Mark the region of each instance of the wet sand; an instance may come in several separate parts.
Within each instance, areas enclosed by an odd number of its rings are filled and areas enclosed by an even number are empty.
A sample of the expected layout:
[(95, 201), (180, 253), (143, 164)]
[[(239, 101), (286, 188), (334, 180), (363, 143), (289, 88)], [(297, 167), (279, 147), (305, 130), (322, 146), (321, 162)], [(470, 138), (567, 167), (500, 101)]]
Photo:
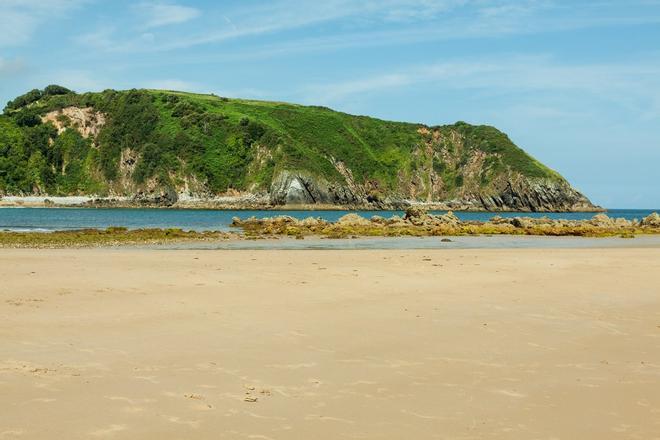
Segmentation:
[(107, 249), (85, 250), (0, 250), (0, 439), (309, 439), (485, 439), (660, 439), (660, 248), (630, 249), (530, 249), (223, 251)]

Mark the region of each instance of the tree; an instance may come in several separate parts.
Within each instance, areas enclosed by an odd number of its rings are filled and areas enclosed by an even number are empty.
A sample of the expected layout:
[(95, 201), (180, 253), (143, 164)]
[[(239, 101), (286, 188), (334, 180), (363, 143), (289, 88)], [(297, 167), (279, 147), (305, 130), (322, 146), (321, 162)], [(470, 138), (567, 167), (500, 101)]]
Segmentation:
[(23, 127), (33, 127), (41, 124), (41, 119), (39, 115), (35, 111), (31, 109), (22, 109), (16, 116), (15, 120), (17, 125)]
[(39, 100), (43, 95), (42, 91), (38, 89), (33, 89), (27, 93), (18, 97), (13, 100), (9, 102), (5, 108), (5, 113), (9, 110), (15, 110), (26, 106)]
[(43, 95), (46, 96), (63, 95), (75, 93), (71, 90), (62, 86), (58, 85), (49, 85), (43, 90)]
[(28, 184), (31, 188), (32, 192), (40, 192), (45, 191), (45, 172), (47, 168), (46, 160), (40, 151), (33, 152), (28, 161), (26, 173), (26, 179)]

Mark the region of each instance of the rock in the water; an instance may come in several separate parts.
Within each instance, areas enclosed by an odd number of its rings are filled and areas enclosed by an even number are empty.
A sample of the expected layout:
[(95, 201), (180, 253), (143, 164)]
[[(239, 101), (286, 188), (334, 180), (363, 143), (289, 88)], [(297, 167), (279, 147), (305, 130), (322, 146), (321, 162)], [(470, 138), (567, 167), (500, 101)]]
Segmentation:
[(642, 219), (640, 223), (642, 227), (647, 227), (660, 228), (660, 216), (657, 212), (653, 212), (653, 213), (646, 217)]
[(404, 217), (405, 220), (409, 220), (410, 221), (414, 219), (419, 219), (423, 218), (427, 216), (427, 210), (419, 206), (411, 206), (406, 209), (406, 211)]
[(371, 222), (365, 218), (353, 213), (345, 215), (338, 219), (337, 223), (347, 226), (367, 226), (371, 225)]
[(512, 219), (511, 220), (511, 224), (517, 228), (530, 228), (534, 226), (534, 222), (530, 218), (522, 217), (516, 217)]
[(456, 226), (460, 224), (461, 222), (459, 218), (451, 211), (450, 211), (446, 213), (446, 214), (438, 216), (433, 216), (436, 225), (439, 224), (449, 225)]
[(605, 214), (601, 213), (594, 215), (594, 217), (588, 222), (591, 224), (598, 227), (611, 227), (615, 224), (613, 220)]
[(299, 222), (301, 226), (310, 227), (316, 227), (325, 225), (329, 222), (320, 218), (308, 217), (303, 220)]

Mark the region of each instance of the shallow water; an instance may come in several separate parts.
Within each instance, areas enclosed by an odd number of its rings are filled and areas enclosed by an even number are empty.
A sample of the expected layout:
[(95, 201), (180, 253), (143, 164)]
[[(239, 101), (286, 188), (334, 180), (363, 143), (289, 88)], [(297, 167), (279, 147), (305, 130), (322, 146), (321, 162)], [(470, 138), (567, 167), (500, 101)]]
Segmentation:
[[(92, 228), (102, 229), (112, 226), (122, 226), (130, 229), (145, 228), (177, 228), (200, 231), (209, 230), (228, 230), (232, 217), (247, 218), (253, 216), (258, 218), (282, 215), (287, 215), (300, 219), (308, 217), (319, 217), (333, 222), (349, 212), (353, 212), (368, 218), (374, 215), (389, 217), (396, 215), (403, 216), (402, 211), (293, 211), (233, 210), (191, 210), (169, 209), (125, 209), (113, 208), (105, 209), (83, 208), (1, 208), (0, 213), (0, 230), (25, 231), (47, 231)], [(485, 221), (496, 215), (507, 217), (521, 216), (532, 217), (540, 217), (545, 216), (557, 219), (587, 219), (593, 217), (594, 213), (521, 213), (455, 212), (457, 216), (463, 220), (472, 220)], [(614, 209), (607, 212), (609, 216), (629, 219), (642, 218), (654, 211), (642, 209)], [(441, 215), (447, 211), (432, 211)]]
[(286, 237), (281, 239), (237, 240), (198, 243), (179, 243), (137, 247), (141, 248), (204, 250), (230, 249), (235, 250), (340, 250), (355, 249), (368, 250), (445, 249), (568, 249), (591, 248), (660, 248), (660, 236), (653, 235), (630, 238), (608, 237), (603, 238), (573, 237), (503, 236), (497, 236), (422, 237), (364, 237), (353, 239), (308, 238), (301, 240)]

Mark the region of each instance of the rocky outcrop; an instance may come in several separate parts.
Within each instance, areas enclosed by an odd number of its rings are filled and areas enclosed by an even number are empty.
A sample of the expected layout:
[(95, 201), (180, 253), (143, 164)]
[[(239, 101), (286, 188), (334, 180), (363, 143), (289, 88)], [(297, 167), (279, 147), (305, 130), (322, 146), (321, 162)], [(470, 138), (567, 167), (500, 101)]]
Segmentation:
[(533, 180), (521, 178), (514, 182), (509, 181), (496, 192), (492, 194), (478, 195), (476, 198), (480, 203), (484, 210), (493, 211), (526, 211), (539, 212), (562, 211), (598, 211), (599, 207), (594, 206), (584, 195), (570, 186), (567, 182), (562, 180), (538, 179)]
[(133, 200), (136, 204), (149, 206), (153, 205), (164, 206), (173, 206), (178, 200), (178, 193), (171, 188), (165, 188), (147, 192), (138, 192), (133, 198)]
[(357, 205), (361, 204), (361, 199), (346, 186), (336, 184), (332, 184), (324, 180), (303, 172), (295, 172), (283, 171), (273, 180), (270, 191), (270, 200), (273, 205), (312, 205), (316, 204), (327, 205)]
[(95, 139), (105, 124), (106, 117), (103, 113), (95, 111), (94, 109), (89, 107), (81, 108), (72, 106), (63, 108), (59, 110), (49, 112), (41, 118), (44, 123), (50, 122), (55, 126), (59, 134), (68, 128), (72, 128), (76, 130), (85, 138), (91, 137)]
[(660, 216), (655, 213), (640, 221), (611, 218), (604, 214), (599, 214), (590, 219), (582, 220), (575, 220), (523, 217), (504, 218), (497, 216), (486, 222), (474, 221), (462, 221), (451, 212), (441, 215), (433, 215), (418, 207), (413, 207), (407, 210), (404, 217), (393, 216), (389, 218), (374, 216), (368, 219), (353, 213), (345, 215), (333, 223), (320, 219), (311, 218), (300, 220), (287, 216), (258, 219), (253, 217), (246, 220), (234, 217), (232, 226), (241, 228), (249, 235), (293, 235), (297, 236), (314, 235), (333, 237), (360, 236), (396, 236), (400, 235), (429, 236), (495, 234), (561, 236), (618, 236), (626, 238), (632, 237), (636, 234), (660, 234)]
[(337, 222), (338, 224), (348, 226), (364, 226), (369, 225), (372, 223), (367, 219), (354, 213), (350, 213), (341, 217)]
[(274, 179), (270, 192), (270, 203), (275, 206), (281, 205), (292, 206), (323, 205), (342, 206), (365, 209), (403, 209), (418, 205), (431, 209), (465, 211), (517, 211), (540, 212), (582, 211), (586, 212), (603, 211), (600, 207), (594, 205), (581, 193), (573, 188), (564, 180), (518, 178), (504, 182), (501, 186), (488, 188), (482, 193), (469, 193), (458, 199), (422, 201), (408, 198), (396, 192), (383, 199), (369, 195), (367, 190), (354, 184), (331, 183), (303, 172), (294, 172), (284, 171)]
[(425, 210), (419, 207), (412, 207), (407, 209), (403, 220), (415, 226), (439, 226), (443, 225), (456, 226), (461, 223), (458, 217), (456, 217), (454, 213), (450, 211), (448, 213), (441, 215), (431, 215)]

